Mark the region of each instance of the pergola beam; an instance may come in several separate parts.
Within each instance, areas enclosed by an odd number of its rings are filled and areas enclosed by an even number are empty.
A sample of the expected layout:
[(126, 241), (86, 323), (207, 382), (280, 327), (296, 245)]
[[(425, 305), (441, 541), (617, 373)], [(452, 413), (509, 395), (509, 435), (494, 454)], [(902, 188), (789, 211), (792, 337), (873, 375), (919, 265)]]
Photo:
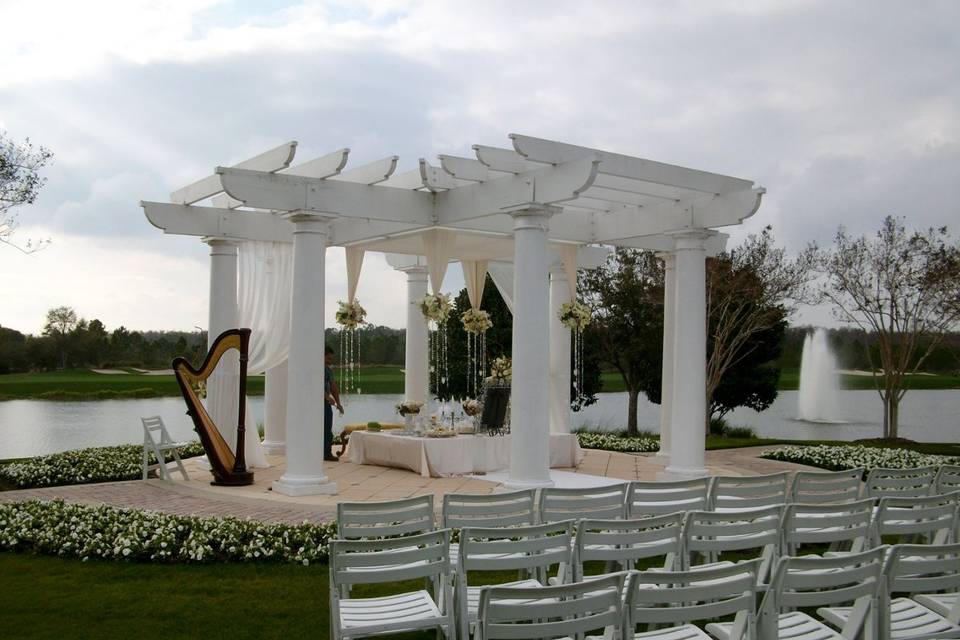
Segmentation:
[[(233, 166), (239, 168), (260, 171), (273, 172), (288, 167), (295, 154), (297, 145), (297, 141), (291, 141)], [(171, 193), (170, 198), (172, 203), (189, 205), (206, 199), (223, 191), (219, 176), (214, 174), (175, 191)]]
[(149, 222), (167, 234), (206, 237), (219, 237), (248, 240), (257, 240), (281, 242), (292, 242), (293, 226), (281, 216), (267, 212), (238, 211), (231, 209), (142, 201), (140, 204)]
[(396, 169), (399, 156), (393, 155), (364, 165), (360, 165), (331, 177), (332, 180), (351, 182), (369, 185), (380, 183), (386, 181), (392, 176)]

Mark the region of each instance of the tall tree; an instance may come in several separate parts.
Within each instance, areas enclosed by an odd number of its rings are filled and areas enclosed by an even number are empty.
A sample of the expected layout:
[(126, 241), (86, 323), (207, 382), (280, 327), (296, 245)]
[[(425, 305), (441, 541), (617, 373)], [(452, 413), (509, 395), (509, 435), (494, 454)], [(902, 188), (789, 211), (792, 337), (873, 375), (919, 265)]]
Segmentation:
[[(707, 407), (711, 415), (705, 416), (705, 429), (709, 429), (709, 420), (712, 414), (723, 414), (737, 406), (750, 406), (758, 410), (766, 409), (776, 397), (776, 379), (780, 371), (771, 371), (769, 363), (779, 357), (779, 348), (785, 321), (794, 310), (797, 303), (807, 299), (807, 286), (811, 278), (815, 252), (809, 248), (795, 257), (789, 257), (783, 248), (775, 246), (772, 230), (768, 225), (761, 233), (749, 235), (742, 244), (708, 261), (707, 272), (708, 321), (709, 325), (706, 382)], [(719, 399), (716, 394), (725, 377), (736, 369), (739, 388), (728, 385)], [(753, 371), (766, 366), (767, 371)]]
[(66, 369), (67, 363), (68, 345), (70, 334), (77, 328), (79, 321), (76, 313), (71, 307), (63, 306), (48, 310), (43, 333), (53, 339), (57, 347), (60, 358), (61, 367)]
[(12, 237), (18, 225), (16, 208), (33, 203), (47, 179), (40, 176), (40, 170), (52, 159), (52, 153), (44, 147), (34, 148), (28, 137), (23, 143), (16, 143), (0, 130), (0, 241), (27, 253), (38, 250), (50, 240), (35, 242), (29, 240), (22, 246), (14, 243)]
[(632, 434), (638, 433), (637, 416), (639, 394), (643, 391), (652, 402), (660, 403), (662, 356), (663, 316), (663, 265), (651, 252), (618, 248), (603, 265), (595, 269), (581, 272), (579, 282), (584, 301), (593, 309), (593, 319), (588, 331), (595, 334), (595, 339), (587, 342), (596, 345), (603, 361), (619, 371), (628, 393), (627, 431)]
[(865, 347), (875, 386), (884, 406), (883, 437), (898, 438), (899, 405), (909, 388), (909, 375), (918, 372), (946, 334), (960, 319), (960, 244), (954, 242), (945, 227), (909, 232), (900, 219), (887, 215), (874, 237), (852, 238), (842, 226), (836, 234), (833, 246), (820, 252), (818, 264), (826, 279), (820, 290), (823, 298), (832, 304), (836, 317), (865, 331), (868, 336)]

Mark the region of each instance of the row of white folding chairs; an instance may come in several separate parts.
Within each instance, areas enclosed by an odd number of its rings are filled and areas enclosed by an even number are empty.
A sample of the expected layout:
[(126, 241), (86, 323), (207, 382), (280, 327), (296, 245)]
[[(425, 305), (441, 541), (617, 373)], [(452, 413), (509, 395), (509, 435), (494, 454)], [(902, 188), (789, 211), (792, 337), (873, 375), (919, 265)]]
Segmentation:
[[(960, 638), (960, 545), (899, 545), (834, 557), (781, 557), (777, 562), (773, 581), (761, 604), (759, 623), (755, 624), (754, 609), (759, 561), (676, 572), (656, 570), (590, 576), (581, 582), (548, 586), (533, 578), (510, 584), (469, 587), (457, 573), (458, 596), (454, 597), (449, 576), (449, 529), (399, 539), (334, 542), (331, 547), (331, 622), (334, 639), (355, 638), (429, 628), (439, 629), (447, 638), (467, 638), (473, 628), (478, 639), (576, 637), (602, 627), (608, 636), (644, 638), (717, 638), (721, 640), (742, 640), (874, 638), (888, 639)], [(520, 546), (525, 562), (511, 564), (533, 570), (555, 563), (567, 549), (565, 533), (554, 525), (540, 525), (542, 535), (485, 543), (492, 558), (504, 557), (508, 544), (512, 556)], [(344, 585), (397, 582), (417, 578), (431, 578), (435, 592), (420, 591), (375, 598), (343, 598), (338, 595)], [(708, 635), (691, 623), (734, 614), (734, 621), (706, 624)], [(463, 590), (468, 589), (474, 616), (464, 608)], [(486, 563), (484, 570), (505, 569), (506, 563)], [(816, 616), (795, 609), (818, 607)], [(912, 597), (891, 598), (901, 592)]]

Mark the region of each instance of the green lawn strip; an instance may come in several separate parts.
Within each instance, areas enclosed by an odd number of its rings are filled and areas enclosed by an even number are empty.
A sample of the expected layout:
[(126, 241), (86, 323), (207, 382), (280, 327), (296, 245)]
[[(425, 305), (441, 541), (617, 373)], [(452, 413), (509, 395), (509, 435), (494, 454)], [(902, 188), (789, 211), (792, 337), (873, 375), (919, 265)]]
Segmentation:
[[(960, 376), (938, 375), (915, 375), (908, 378), (908, 388), (919, 390), (933, 390), (960, 389)], [(840, 374), (840, 388), (847, 390), (875, 390), (874, 382), (871, 376)], [(603, 372), (601, 376), (603, 392), (618, 392), (627, 391), (622, 379), (618, 372)], [(777, 389), (783, 391), (799, 389), (799, 369), (783, 369), (781, 373)]]

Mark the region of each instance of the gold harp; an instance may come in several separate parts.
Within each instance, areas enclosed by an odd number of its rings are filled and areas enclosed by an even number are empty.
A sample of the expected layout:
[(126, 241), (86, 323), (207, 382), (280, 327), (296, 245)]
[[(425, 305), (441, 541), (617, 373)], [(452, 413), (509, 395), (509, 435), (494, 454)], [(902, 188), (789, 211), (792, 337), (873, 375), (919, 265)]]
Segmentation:
[[(219, 335), (213, 343), (204, 361), (198, 369), (193, 368), (184, 357), (176, 357), (172, 363), (172, 368), (187, 406), (187, 414), (191, 416), (196, 431), (207, 455), (214, 478), (212, 484), (219, 485), (239, 486), (253, 484), (254, 473), (246, 469), (244, 453), (245, 421), (245, 405), (248, 351), (251, 329), (245, 328), (228, 330)], [(240, 352), (239, 401), (236, 454), (233, 453), (201, 402), (194, 387), (208, 379), (225, 353), (231, 349), (236, 349)]]

